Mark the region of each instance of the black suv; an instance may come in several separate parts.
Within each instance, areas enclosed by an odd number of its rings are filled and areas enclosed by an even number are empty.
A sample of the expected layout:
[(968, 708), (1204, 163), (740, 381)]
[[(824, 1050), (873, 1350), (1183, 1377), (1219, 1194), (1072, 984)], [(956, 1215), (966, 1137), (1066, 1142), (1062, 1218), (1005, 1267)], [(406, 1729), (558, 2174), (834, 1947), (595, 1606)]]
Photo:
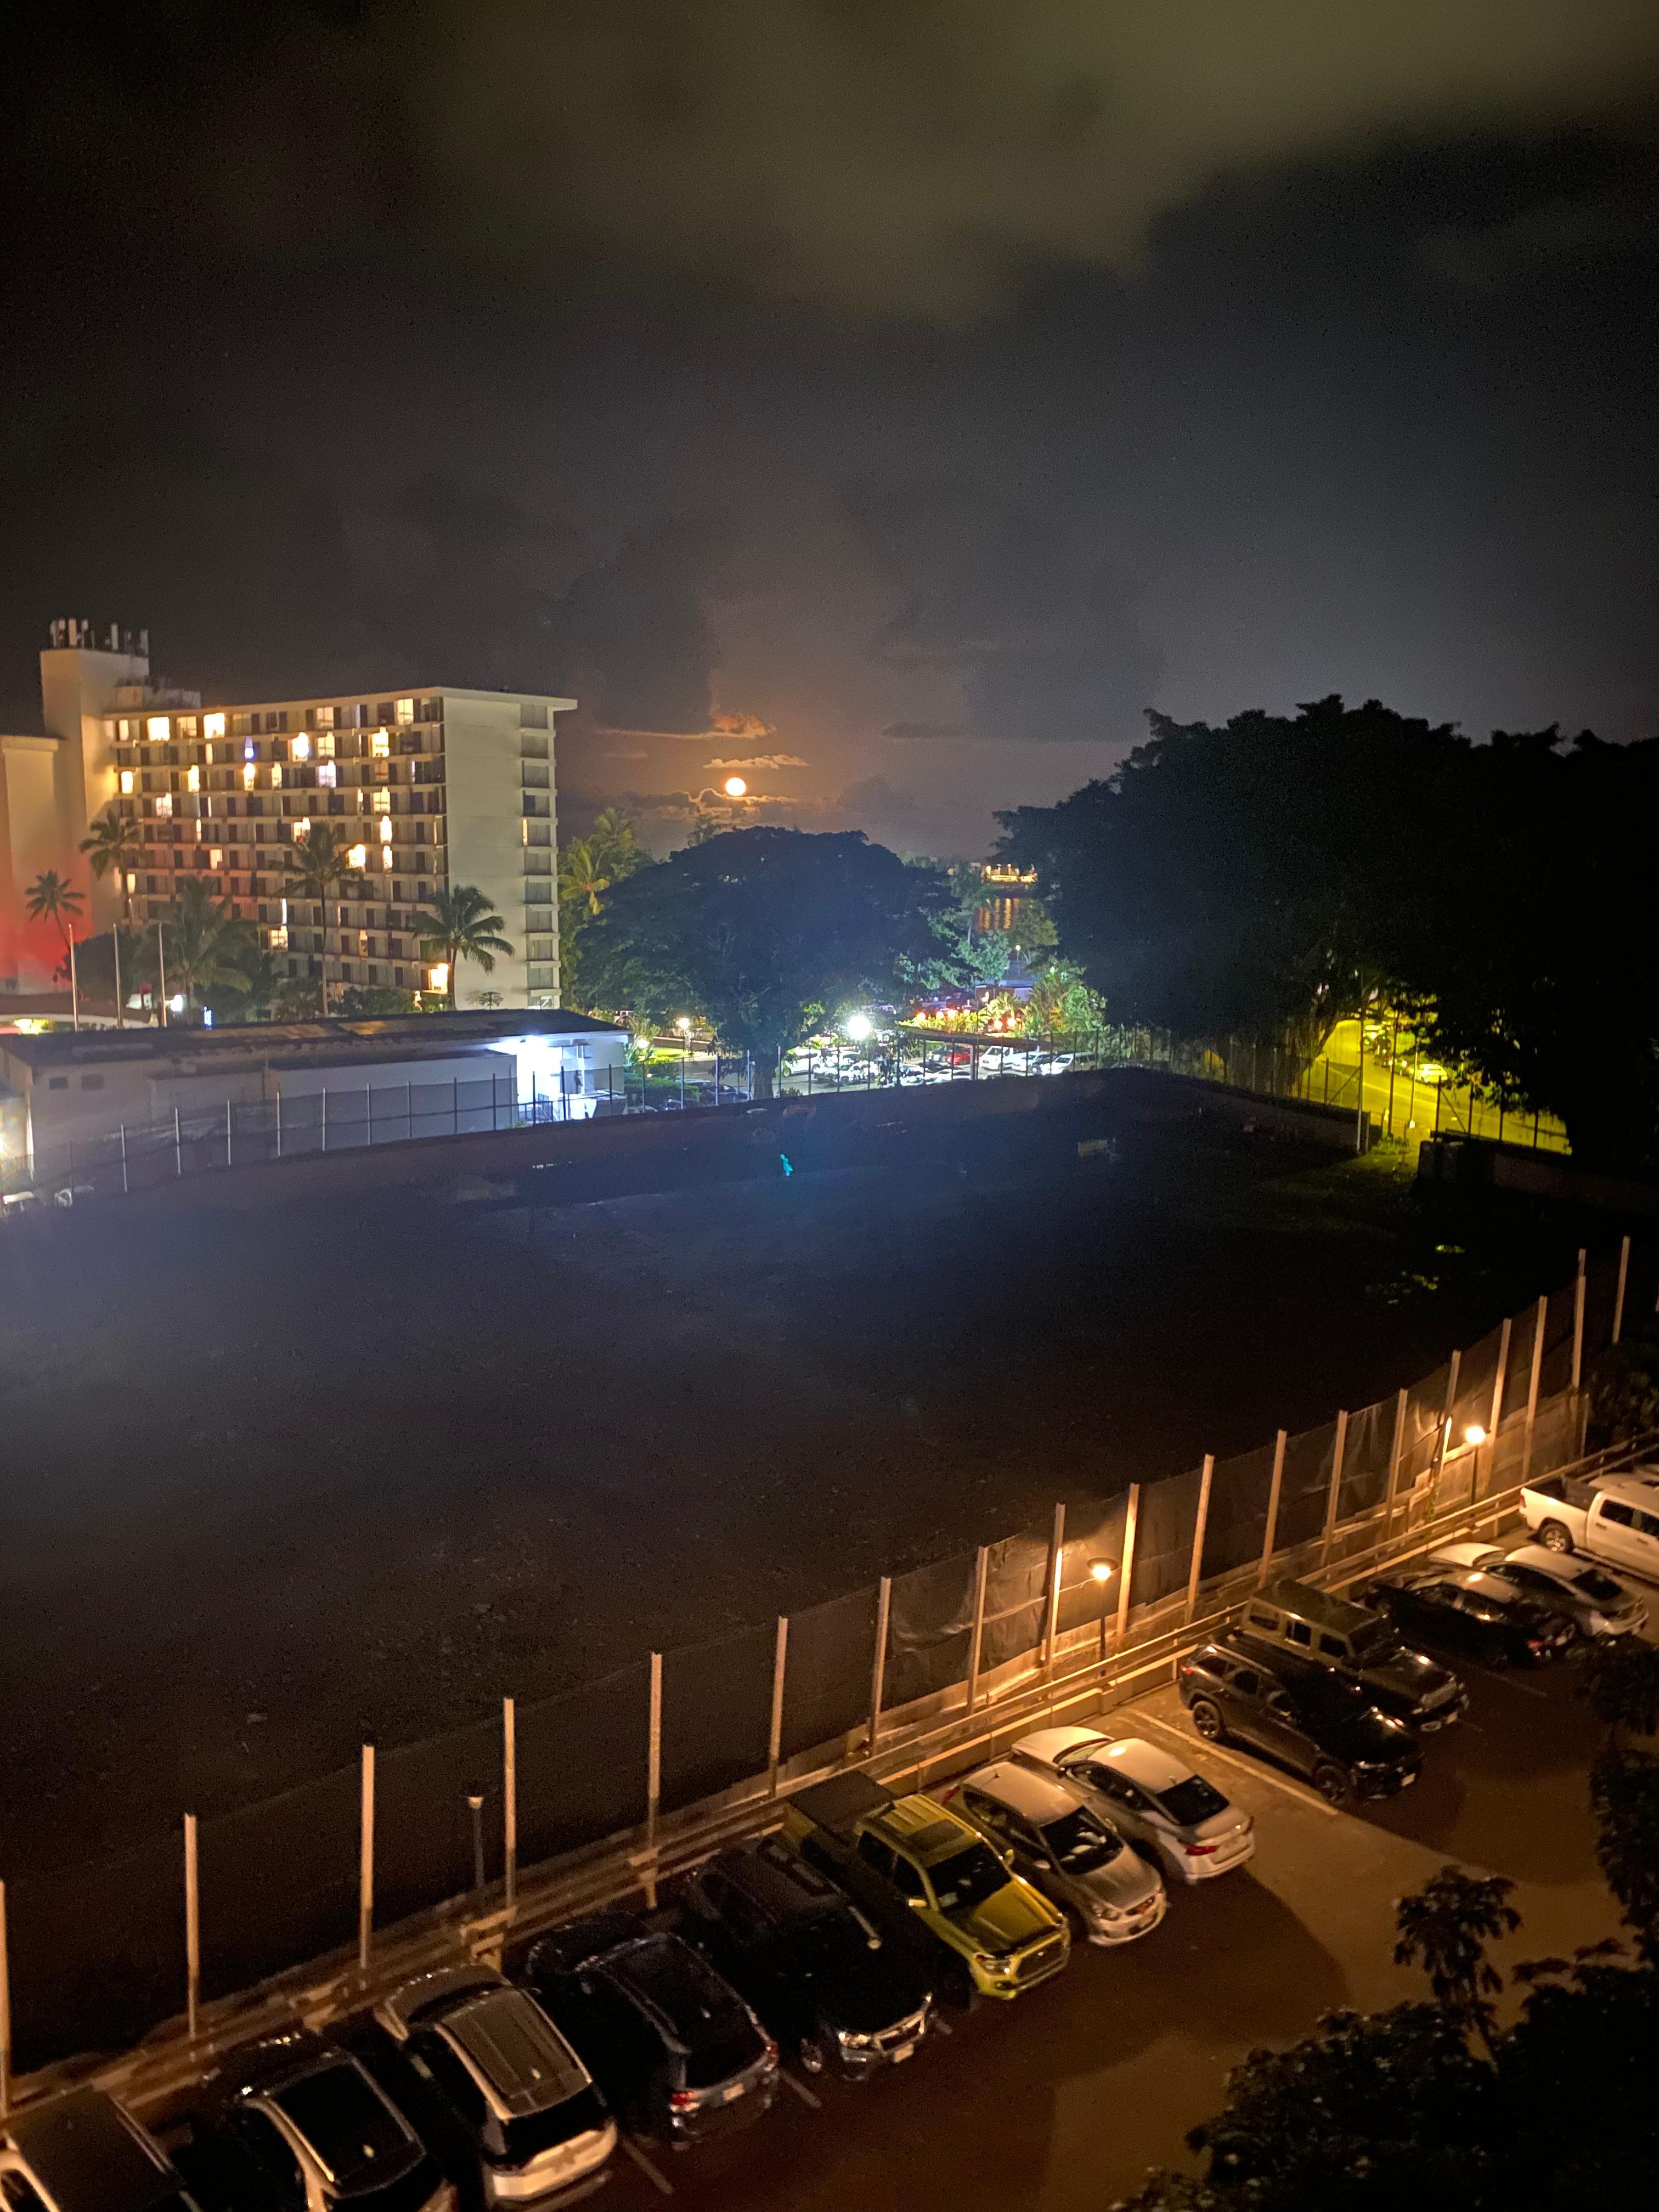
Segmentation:
[(530, 1947), (520, 1974), (574, 2045), (619, 2117), (632, 2131), (664, 2142), (685, 2143), (757, 2117), (769, 2106), (776, 2089), (779, 2051), (746, 2002), (690, 1944), (635, 1915), (612, 1910), (554, 1930)]
[(1248, 1601), (1241, 1629), (1255, 1640), (1344, 1673), (1362, 1685), (1373, 1705), (1419, 1732), (1431, 1733), (1460, 1719), (1468, 1705), (1468, 1692), (1456, 1675), (1424, 1655), (1407, 1648), (1394, 1628), (1360, 1604), (1293, 1581), (1283, 1580), (1268, 1585)]
[(1575, 1626), (1563, 1613), (1536, 1602), (1528, 1593), (1497, 1576), (1465, 1569), (1413, 1565), (1370, 1580), (1360, 1594), (1365, 1604), (1409, 1631), (1465, 1650), (1491, 1667), (1535, 1663), (1563, 1656), (1576, 1638)]
[(1200, 1735), (1213, 1742), (1242, 1742), (1308, 1777), (1326, 1800), (1391, 1796), (1416, 1780), (1421, 1765), (1414, 1736), (1402, 1723), (1380, 1712), (1358, 1685), (1345, 1675), (1273, 1649), (1237, 1632), (1225, 1632), (1180, 1662), (1177, 1688)]
[(927, 1975), (911, 1955), (886, 1940), (833, 1882), (777, 1836), (723, 1851), (687, 1880), (679, 1892), (685, 1931), (753, 2005), (765, 2025), (811, 2073), (833, 2060), (854, 2075), (908, 2059), (929, 2027), (933, 1995)]

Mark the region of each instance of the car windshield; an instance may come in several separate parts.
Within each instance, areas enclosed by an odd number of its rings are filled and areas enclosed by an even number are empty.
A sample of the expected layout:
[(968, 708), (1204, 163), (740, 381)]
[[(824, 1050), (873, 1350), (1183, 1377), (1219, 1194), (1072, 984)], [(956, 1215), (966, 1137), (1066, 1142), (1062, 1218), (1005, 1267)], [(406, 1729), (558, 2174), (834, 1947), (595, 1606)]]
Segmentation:
[(1046, 1825), (1042, 1831), (1043, 1839), (1057, 1866), (1070, 1875), (1089, 1874), (1111, 1863), (1124, 1848), (1121, 1838), (1109, 1830), (1081, 1807)]
[(589, 2086), (544, 2112), (507, 2121), (501, 2130), (501, 2149), (500, 2158), (491, 2161), (515, 2167), (522, 2166), (536, 2156), (604, 2125), (606, 2113), (596, 2090)]
[(1349, 1722), (1368, 1708), (1369, 1698), (1358, 1684), (1338, 1675), (1313, 1672), (1286, 1686), (1293, 1707), (1313, 1721), (1328, 1723)]
[(1378, 1621), (1359, 1627), (1352, 1634), (1351, 1644), (1354, 1656), (1364, 1664), (1384, 1664), (1401, 1656), (1403, 1648), (1397, 1632), (1389, 1623)]
[(1572, 1577), (1572, 1586), (1583, 1595), (1600, 1603), (1618, 1603), (1628, 1595), (1619, 1583), (1594, 1567), (1585, 1569)]
[(971, 1911), (1006, 1886), (1010, 1878), (997, 1857), (986, 1844), (974, 1844), (930, 1869), (930, 1877), (939, 1908), (945, 1912)]
[(1182, 1826), (1193, 1826), (1228, 1810), (1228, 1800), (1205, 1778), (1194, 1773), (1157, 1796), (1157, 1802), (1173, 1821)]
[(705, 2089), (725, 2081), (756, 2063), (763, 2054), (763, 2045), (746, 2019), (734, 2019), (723, 2034), (701, 2044), (688, 2054), (686, 2063), (686, 2085), (693, 2090)]
[(416, 2148), (413, 2138), (391, 2108), (352, 2064), (329, 2065), (283, 2088), (276, 2100), (343, 2192), (374, 2186), (383, 2174), (388, 2179), (405, 2166)]

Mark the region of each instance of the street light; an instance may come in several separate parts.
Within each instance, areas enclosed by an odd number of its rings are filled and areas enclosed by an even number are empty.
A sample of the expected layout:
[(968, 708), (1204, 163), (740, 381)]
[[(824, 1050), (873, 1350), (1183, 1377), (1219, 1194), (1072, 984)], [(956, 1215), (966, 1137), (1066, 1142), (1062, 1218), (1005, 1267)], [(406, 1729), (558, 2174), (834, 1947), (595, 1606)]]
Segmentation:
[(874, 1024), (867, 1013), (855, 1012), (849, 1017), (845, 1024), (846, 1032), (849, 1039), (855, 1043), (865, 1042), (873, 1034)]
[(684, 1111), (686, 1101), (686, 1083), (691, 1031), (693, 1026), (691, 1017), (683, 1016), (677, 1018), (675, 1025), (682, 1036), (683, 1048), (681, 1088), (681, 1107)]
[(1488, 1431), (1482, 1425), (1473, 1424), (1465, 1427), (1463, 1433), (1465, 1443), (1471, 1447), (1477, 1448), (1487, 1441)]
[(1099, 1638), (1099, 1658), (1103, 1664), (1106, 1651), (1107, 1589), (1116, 1571), (1115, 1562), (1102, 1559), (1094, 1559), (1090, 1561), (1089, 1571), (1091, 1580), (1098, 1586), (1101, 1595)]

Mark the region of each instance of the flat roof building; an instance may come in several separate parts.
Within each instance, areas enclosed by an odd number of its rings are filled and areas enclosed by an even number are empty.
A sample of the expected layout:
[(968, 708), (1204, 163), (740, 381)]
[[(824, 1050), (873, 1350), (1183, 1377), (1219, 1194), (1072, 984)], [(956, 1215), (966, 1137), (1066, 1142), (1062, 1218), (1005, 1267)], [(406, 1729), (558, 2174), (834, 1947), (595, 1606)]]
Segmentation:
[[(86, 893), (85, 929), (108, 929), (129, 903), (135, 927), (156, 921), (185, 880), (199, 880), (234, 904), (287, 975), (410, 990), (443, 990), (446, 979), (422, 959), (410, 916), (441, 890), (474, 884), (501, 915), (514, 950), (490, 971), (465, 970), (461, 998), (497, 992), (504, 1007), (554, 1009), (560, 995), (556, 871), (555, 718), (577, 703), (567, 697), (418, 684), (255, 703), (205, 703), (198, 693), (151, 682), (147, 635), (61, 621), (40, 660), (46, 737), (0, 737), (0, 993), (46, 989), (59, 955), (52, 933), (26, 924), (22, 896), (40, 869), (53, 866)], [(285, 896), (282, 855), (321, 820), (349, 835), (360, 883), (329, 909)], [(143, 857), (122, 882), (91, 879), (78, 847), (90, 823), (108, 807), (136, 823)]]

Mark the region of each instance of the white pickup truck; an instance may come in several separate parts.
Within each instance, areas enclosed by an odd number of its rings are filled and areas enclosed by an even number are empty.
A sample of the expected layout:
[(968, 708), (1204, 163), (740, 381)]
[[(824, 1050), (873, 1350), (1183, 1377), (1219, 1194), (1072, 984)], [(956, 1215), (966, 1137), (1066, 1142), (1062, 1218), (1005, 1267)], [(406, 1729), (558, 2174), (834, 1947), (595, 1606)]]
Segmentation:
[(1583, 1480), (1553, 1474), (1522, 1489), (1520, 1498), (1528, 1526), (1540, 1543), (1557, 1553), (1577, 1553), (1659, 1583), (1659, 1469), (1640, 1468)]

